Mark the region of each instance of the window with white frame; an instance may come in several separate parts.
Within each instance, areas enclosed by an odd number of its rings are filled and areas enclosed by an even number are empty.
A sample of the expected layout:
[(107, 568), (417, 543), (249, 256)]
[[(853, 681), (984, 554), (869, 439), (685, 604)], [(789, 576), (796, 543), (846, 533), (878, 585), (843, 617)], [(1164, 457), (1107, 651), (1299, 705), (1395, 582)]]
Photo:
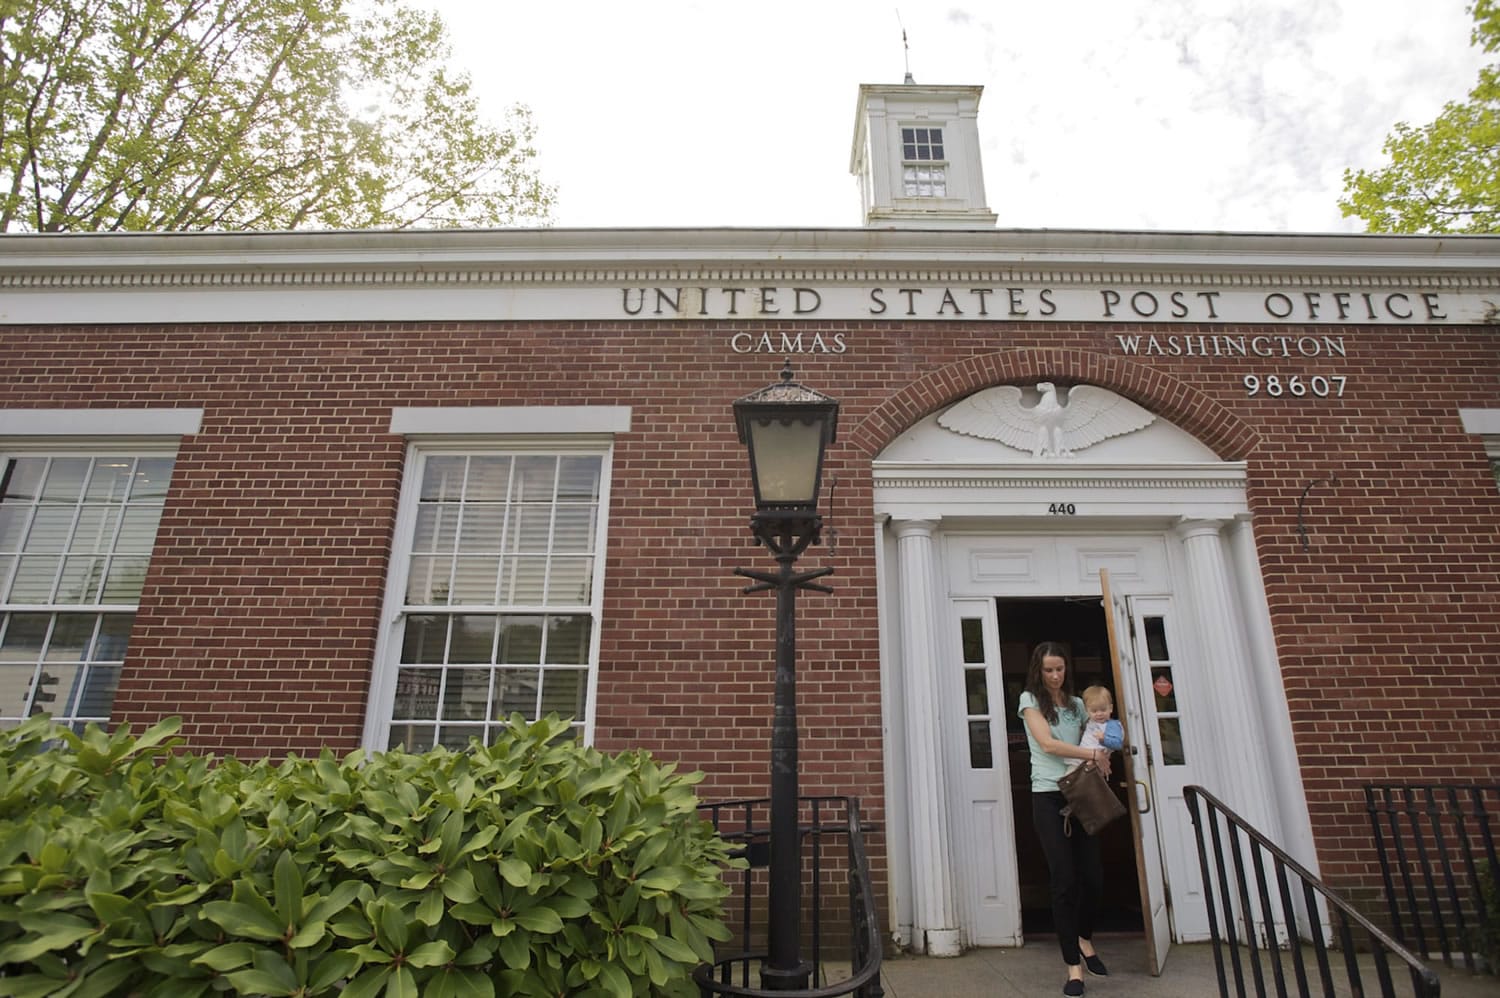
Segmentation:
[(131, 451), (101, 453), (29, 453), (0, 456), (0, 726), (12, 727), (27, 717), (45, 713), (80, 732), (89, 721), (105, 725), (109, 717), (174, 464), (174, 453)]
[(946, 197), (946, 159), (944, 151), (942, 129), (934, 127), (901, 127), (903, 171), (903, 193), (908, 197)]
[(575, 731), (584, 731), (597, 661), (602, 527), (606, 506), (608, 448), (541, 444), (531, 447), (414, 448), (398, 542), (396, 621), (384, 653), (388, 695), (386, 747), (420, 752), (437, 745), (462, 749), (475, 737), (488, 741), (516, 712), (529, 721), (554, 713), (572, 720)]

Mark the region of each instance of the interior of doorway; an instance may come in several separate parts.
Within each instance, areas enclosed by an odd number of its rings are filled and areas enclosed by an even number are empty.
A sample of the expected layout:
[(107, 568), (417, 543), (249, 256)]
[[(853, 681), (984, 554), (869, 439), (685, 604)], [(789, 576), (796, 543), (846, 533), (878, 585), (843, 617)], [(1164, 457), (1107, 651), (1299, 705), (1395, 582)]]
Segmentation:
[[(1052, 925), (1047, 868), (1031, 822), (1029, 754), (1023, 724), (1014, 711), (1024, 686), (1032, 648), (1044, 641), (1058, 641), (1069, 649), (1074, 669), (1075, 694), (1096, 683), (1112, 690), (1119, 718), (1120, 693), (1114, 689), (1105, 612), (1099, 597), (1046, 597), (1038, 598), (996, 598), (1006, 713), (1007, 739), (1024, 935), (1051, 934)], [(1143, 924), (1134, 846), (1130, 821), (1114, 821), (1100, 834), (1105, 883), (1097, 930), (1105, 932), (1142, 932)], [(1119, 764), (1111, 780), (1121, 801), (1126, 803)]]

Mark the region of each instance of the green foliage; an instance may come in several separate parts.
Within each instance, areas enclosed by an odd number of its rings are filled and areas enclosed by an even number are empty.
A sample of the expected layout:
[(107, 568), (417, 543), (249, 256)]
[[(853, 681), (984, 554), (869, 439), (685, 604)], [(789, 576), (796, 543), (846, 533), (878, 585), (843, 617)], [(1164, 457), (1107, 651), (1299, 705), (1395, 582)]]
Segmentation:
[(504, 128), (484, 122), (467, 76), (448, 73), (446, 32), (438, 16), (402, 0), (0, 0), (0, 231), (157, 230), (340, 228), (509, 224), (519, 219), (546, 220), (554, 196), (532, 167), (534, 130), (526, 107), (511, 107)]
[[(1466, 102), (1450, 101), (1434, 121), (1419, 128), (1397, 122), (1383, 147), (1390, 165), (1373, 171), (1345, 170), (1343, 199), (1339, 202), (1343, 215), (1362, 218), (1371, 232), (1410, 233), (1500, 233), (1500, 62), (1481, 68), (1479, 79)], [(1468, 9), (1475, 21), (1470, 40), (1487, 53), (1500, 53), (1500, 0), (1473, 0)]]
[(517, 716), (497, 744), (461, 752), (399, 753), (249, 763), (197, 757), (177, 751), (175, 718), (137, 737), (90, 728), (81, 737), (40, 717), (6, 733), (0, 748), (0, 996), (136, 996), (164, 998), (217, 994), (292, 996), (689, 995), (691, 968), (711, 957), (710, 940), (728, 938), (721, 919), (727, 847), (696, 814), (695, 778), (676, 774), (639, 752), (607, 757), (567, 738), (568, 726), (554, 717), (528, 725)]

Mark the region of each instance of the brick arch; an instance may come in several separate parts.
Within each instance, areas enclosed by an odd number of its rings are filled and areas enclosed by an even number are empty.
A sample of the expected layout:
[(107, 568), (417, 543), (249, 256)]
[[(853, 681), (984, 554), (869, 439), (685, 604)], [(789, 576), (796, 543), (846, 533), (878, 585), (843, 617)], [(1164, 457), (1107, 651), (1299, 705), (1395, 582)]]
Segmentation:
[(1256, 447), (1259, 437), (1249, 425), (1213, 398), (1162, 371), (1135, 362), (1083, 350), (1038, 348), (1005, 350), (970, 358), (927, 373), (874, 408), (856, 427), (848, 439), (863, 453), (873, 459), (901, 433), (929, 414), (975, 391), (1001, 384), (1030, 384), (1051, 379), (1066, 384), (1085, 383), (1107, 388), (1129, 398), (1190, 433), (1224, 460), (1245, 460)]

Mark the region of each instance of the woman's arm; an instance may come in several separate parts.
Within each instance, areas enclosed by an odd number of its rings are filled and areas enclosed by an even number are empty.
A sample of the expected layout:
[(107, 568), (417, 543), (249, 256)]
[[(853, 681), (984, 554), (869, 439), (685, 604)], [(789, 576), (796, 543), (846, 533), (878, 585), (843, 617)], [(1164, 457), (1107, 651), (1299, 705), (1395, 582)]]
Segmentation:
[(1105, 776), (1109, 776), (1109, 752), (1103, 749), (1090, 749), (1056, 738), (1039, 709), (1027, 706), (1023, 711), (1023, 719), (1029, 732), (1045, 753), (1061, 757), (1093, 760)]

